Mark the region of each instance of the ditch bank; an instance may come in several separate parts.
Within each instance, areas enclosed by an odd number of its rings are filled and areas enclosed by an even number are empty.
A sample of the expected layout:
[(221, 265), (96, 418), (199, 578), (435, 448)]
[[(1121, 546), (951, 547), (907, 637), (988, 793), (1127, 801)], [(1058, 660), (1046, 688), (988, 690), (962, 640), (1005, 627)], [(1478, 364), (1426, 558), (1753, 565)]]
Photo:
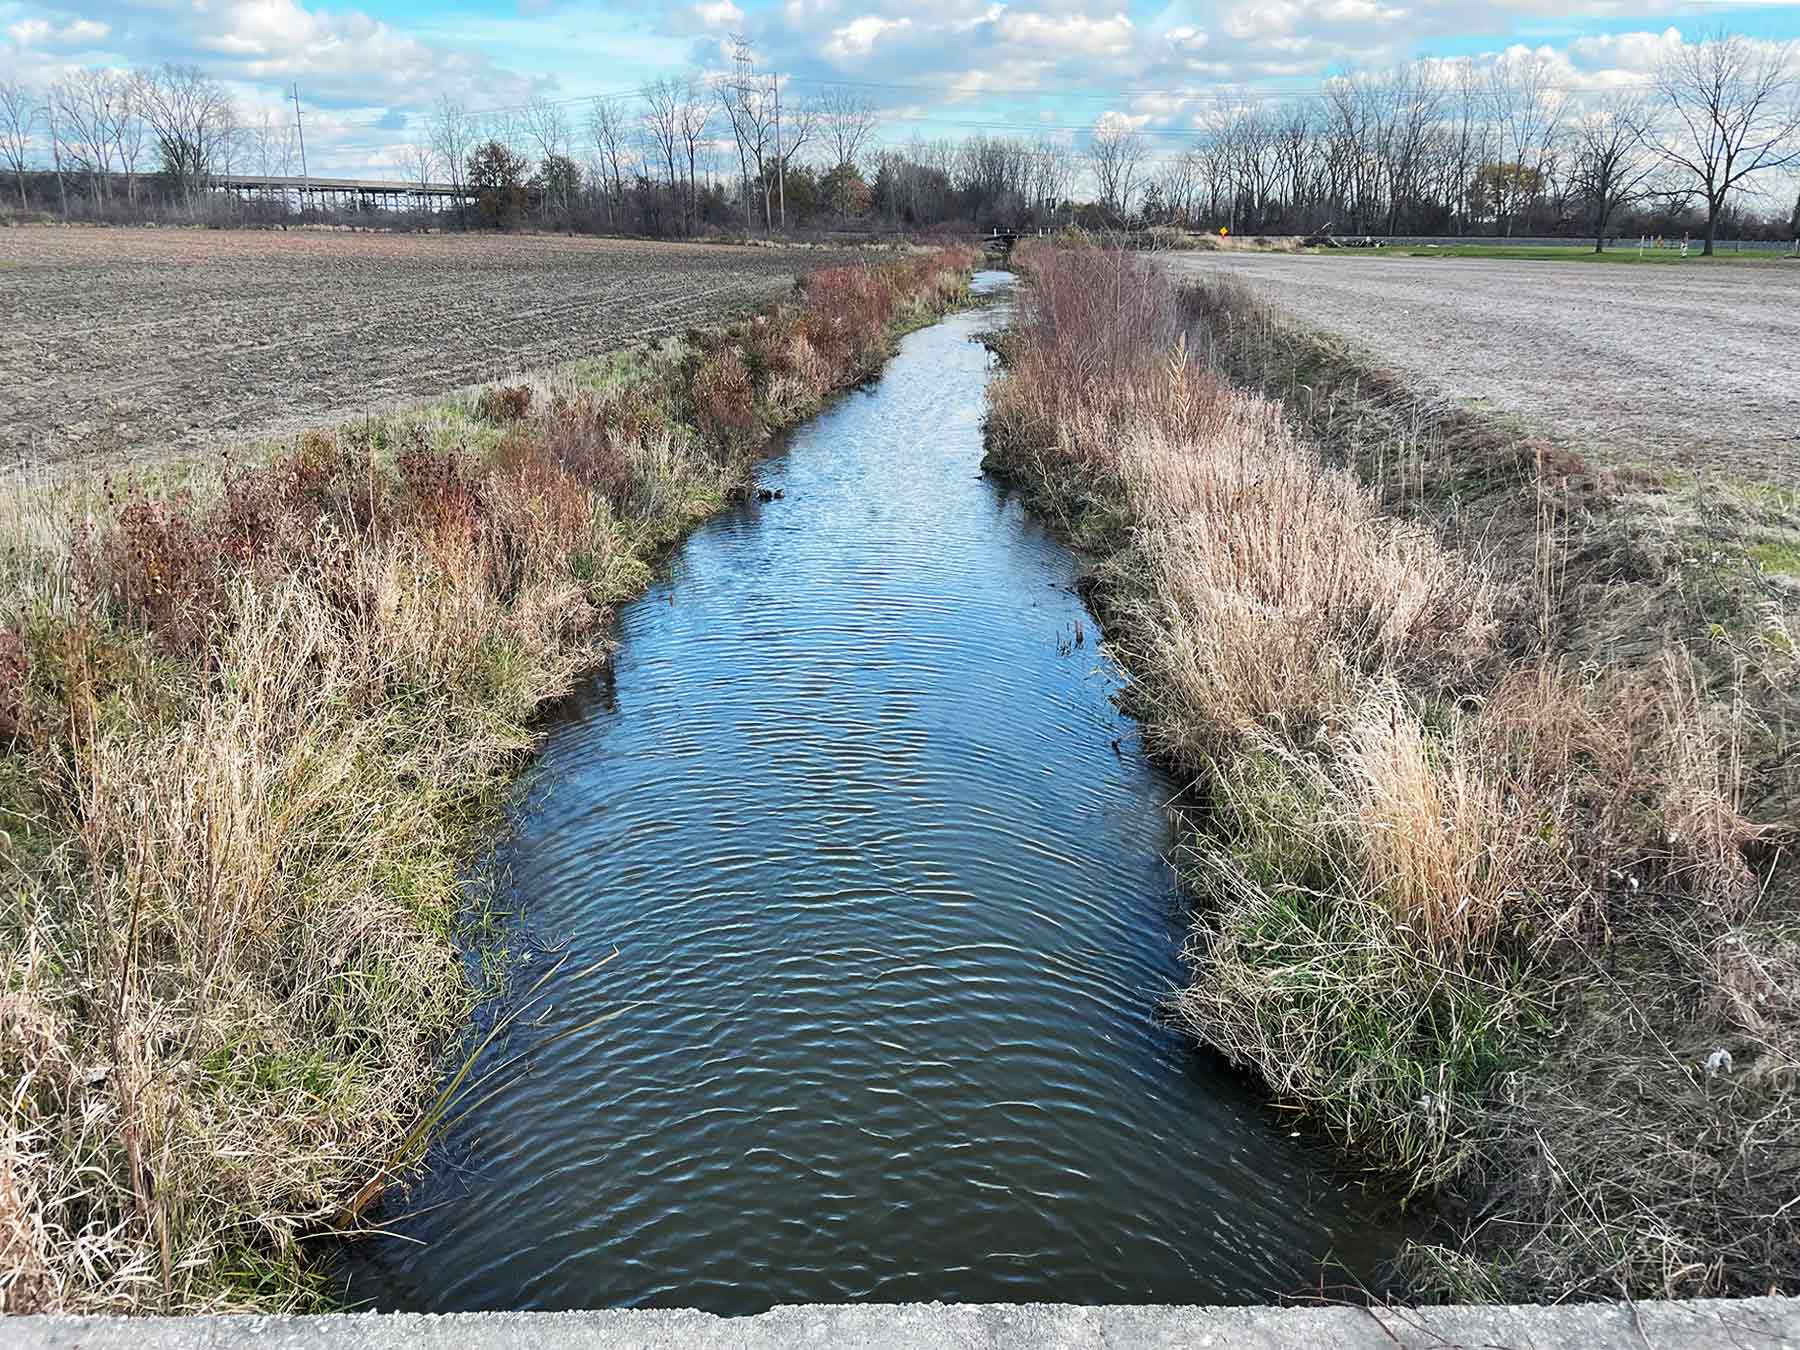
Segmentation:
[(191, 1312), (321, 1306), (331, 1301), (312, 1257), (411, 1169), (465, 1078), (444, 1089), (442, 1055), (465, 1034), (472, 1009), (514, 971), (483, 888), (468, 872), (541, 734), (537, 716), (604, 660), (609, 621), (672, 543), (741, 495), (768, 437), (879, 370), (897, 336), (962, 302), (973, 252), (953, 250), (814, 274), (791, 299), (737, 325), (550, 372), (545, 378), (301, 438), (263, 462), (182, 465), (124, 482), (19, 483), (0, 503), (0, 831), (7, 870), (0, 940), (0, 1311)]
[[(1417, 494), (1419, 463), (1492, 474), (1506, 553), (1461, 548), (1314, 445), (1290, 408), (1229, 383), (1203, 316), (1212, 298), (1179, 295), (1155, 266), (1122, 254), (1029, 247), (1014, 256), (1031, 281), (993, 393), (988, 459), (1093, 559), (1089, 585), (1151, 750), (1188, 783), (1196, 804), (1175, 856), (1196, 901), (1177, 1019), (1370, 1167), (1398, 1178), (1443, 1218), (1437, 1241), (1409, 1243), (1397, 1270), (1419, 1296), (1465, 1302), (1779, 1291), (1795, 1269), (1794, 1142), (1800, 1135), (1790, 1000), (1779, 991), (1792, 947), (1781, 909), (1763, 902), (1772, 830), (1743, 815), (1740, 706), (1711, 704), (1700, 654), (1673, 640), (1642, 663), (1579, 662), (1558, 644), (1561, 581), (1571, 564), (1558, 525), (1584, 501), (1582, 483), (1547, 479), (1543, 457), (1514, 444), (1481, 461), (1450, 447), (1389, 446), (1401, 494)], [(1303, 406), (1331, 391), (1304, 360), (1271, 389)]]

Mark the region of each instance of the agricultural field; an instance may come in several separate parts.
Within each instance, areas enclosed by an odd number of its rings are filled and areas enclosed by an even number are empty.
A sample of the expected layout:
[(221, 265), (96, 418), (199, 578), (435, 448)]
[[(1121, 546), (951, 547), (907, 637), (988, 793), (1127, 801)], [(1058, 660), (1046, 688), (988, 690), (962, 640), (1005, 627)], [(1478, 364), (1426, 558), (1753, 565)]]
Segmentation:
[(1800, 263), (1772, 260), (1721, 266), (1594, 267), (1568, 262), (1415, 257), (1221, 252), (1167, 255), (1177, 278), (1225, 273), (1244, 280), (1262, 297), (1309, 324), (1348, 339), (1426, 392), (1522, 419), (1541, 433), (1624, 462), (1687, 471), (1712, 470), (1791, 485), (1800, 475)]
[(538, 236), (23, 228), (0, 231), (0, 464), (112, 466), (187, 449), (257, 440), (702, 325), (766, 301), (790, 286), (799, 272), (844, 260), (819, 251)]

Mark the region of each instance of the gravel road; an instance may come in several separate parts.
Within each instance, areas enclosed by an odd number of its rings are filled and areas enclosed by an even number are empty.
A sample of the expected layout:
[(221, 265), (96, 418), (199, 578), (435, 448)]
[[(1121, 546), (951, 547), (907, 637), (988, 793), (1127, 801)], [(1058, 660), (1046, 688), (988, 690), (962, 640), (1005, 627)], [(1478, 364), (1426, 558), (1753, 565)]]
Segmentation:
[(1626, 265), (1400, 257), (1235, 253), (1171, 255), (1168, 262), (1178, 278), (1228, 272), (1303, 321), (1345, 336), (1431, 393), (1518, 415), (1547, 435), (1631, 462), (1689, 467), (1706, 464), (1785, 486), (1800, 483), (1800, 263)]

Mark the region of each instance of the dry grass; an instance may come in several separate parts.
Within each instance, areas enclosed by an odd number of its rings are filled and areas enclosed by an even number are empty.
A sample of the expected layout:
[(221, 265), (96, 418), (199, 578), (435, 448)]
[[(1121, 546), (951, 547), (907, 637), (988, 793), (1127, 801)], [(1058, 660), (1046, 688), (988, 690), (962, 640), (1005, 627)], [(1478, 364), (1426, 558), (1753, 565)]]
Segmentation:
[[(1567, 605), (1594, 566), (1573, 547), (1573, 524), (1609, 486), (1579, 464), (1465, 425), (1460, 448), (1382, 418), (1383, 440), (1326, 458), (1291, 408), (1344, 392), (1285, 365), (1287, 407), (1228, 383), (1195, 357), (1219, 352), (1206, 301), (1177, 297), (1133, 255), (1025, 246), (1018, 257), (1031, 282), (992, 401), (990, 460), (1097, 557), (1094, 594), (1152, 744), (1193, 780), (1198, 807), (1179, 857), (1197, 896), (1191, 984), (1173, 1003), (1177, 1019), (1365, 1158), (1472, 1207), (1456, 1242), (1413, 1251), (1408, 1270), (1428, 1291), (1523, 1298), (1755, 1289), (1790, 1278), (1798, 1256), (1783, 1200), (1800, 1182), (1791, 1142), (1800, 1123), (1784, 1004), (1770, 993), (1794, 948), (1783, 921), (1772, 938), (1748, 851), (1773, 836), (1742, 814), (1742, 707), (1710, 700), (1704, 672), (1676, 642), (1635, 663), (1580, 662)], [(1494, 528), (1476, 538), (1460, 511), (1427, 512), (1445, 472), (1493, 482)], [(1695, 1067), (1724, 1047), (1737, 1068), (1723, 1079)], [(1697, 1093), (1714, 1104), (1710, 1126), (1692, 1135)], [(1348, 406), (1323, 410), (1329, 425), (1354, 425)]]
[[(321, 1297), (305, 1253), (409, 1149), (477, 993), (458, 947), (482, 918), (465, 871), (502, 790), (533, 745), (532, 714), (595, 663), (609, 609), (643, 582), (647, 557), (740, 489), (764, 433), (874, 370), (898, 320), (940, 310), (962, 293), (969, 255), (943, 252), (822, 280), (752, 325), (603, 369), (536, 379), (445, 407), (304, 438), (259, 466), (193, 473), (186, 484), (26, 484), (8, 499), (0, 705), (7, 721), (0, 785), (7, 876), (0, 924), (0, 1310), (161, 1311), (293, 1307)], [(847, 323), (820, 298), (837, 285), (882, 297)], [(797, 356), (781, 373), (752, 373), (744, 352), (766, 343)], [(833, 333), (829, 357), (801, 350), (818, 331)]]

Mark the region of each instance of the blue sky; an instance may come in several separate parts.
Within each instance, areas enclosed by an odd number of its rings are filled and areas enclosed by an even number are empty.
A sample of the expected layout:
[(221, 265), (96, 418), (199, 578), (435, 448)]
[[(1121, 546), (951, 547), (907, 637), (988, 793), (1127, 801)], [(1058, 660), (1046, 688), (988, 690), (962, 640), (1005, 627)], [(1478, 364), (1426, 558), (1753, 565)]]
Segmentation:
[(654, 77), (720, 69), (728, 33), (750, 37), (762, 68), (788, 75), (790, 96), (801, 100), (836, 80), (856, 86), (887, 113), (882, 138), (960, 136), (980, 127), (1073, 136), (1102, 116), (1128, 119), (1170, 148), (1221, 98), (1315, 89), (1322, 74), (1349, 68), (1378, 68), (1417, 56), (1489, 58), (1519, 44), (1549, 53), (1561, 79), (1578, 89), (1641, 80), (1667, 45), (1717, 26), (1772, 40), (1800, 39), (1800, 3), (1720, 4), (1667, 0), (1091, 0), (491, 0), (449, 7), (412, 0), (137, 0), (0, 0), (0, 65), (40, 79), (72, 65), (194, 61), (228, 84), (244, 105), (274, 111), (292, 82), (300, 83), (314, 171), (368, 171), (396, 167), (430, 103), (446, 91), (479, 108), (511, 107), (537, 94), (565, 101), (578, 124), (584, 95), (633, 90)]

